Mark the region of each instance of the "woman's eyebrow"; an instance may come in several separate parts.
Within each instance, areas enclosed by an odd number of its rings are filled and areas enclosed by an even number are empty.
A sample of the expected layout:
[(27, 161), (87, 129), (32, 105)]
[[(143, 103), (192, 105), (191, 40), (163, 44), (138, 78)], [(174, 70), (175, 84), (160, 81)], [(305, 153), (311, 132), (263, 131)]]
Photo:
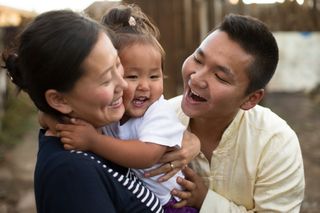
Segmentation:
[(105, 69), (99, 76), (99, 78), (101, 78), (109, 72), (111, 72), (112, 68), (113, 70), (113, 65), (111, 65), (111, 66)]

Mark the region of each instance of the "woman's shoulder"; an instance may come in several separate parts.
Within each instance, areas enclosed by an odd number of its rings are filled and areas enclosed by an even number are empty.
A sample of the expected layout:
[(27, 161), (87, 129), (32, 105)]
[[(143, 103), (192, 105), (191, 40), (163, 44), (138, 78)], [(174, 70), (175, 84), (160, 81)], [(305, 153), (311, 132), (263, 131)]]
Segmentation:
[(39, 140), (39, 149), (37, 158), (36, 169), (36, 173), (50, 172), (56, 170), (75, 173), (92, 172), (103, 172), (108, 169), (116, 170), (120, 173), (127, 174), (128, 169), (117, 165), (98, 156), (93, 153), (73, 150), (65, 150), (62, 145), (59, 138), (55, 137), (47, 137), (40, 133)]

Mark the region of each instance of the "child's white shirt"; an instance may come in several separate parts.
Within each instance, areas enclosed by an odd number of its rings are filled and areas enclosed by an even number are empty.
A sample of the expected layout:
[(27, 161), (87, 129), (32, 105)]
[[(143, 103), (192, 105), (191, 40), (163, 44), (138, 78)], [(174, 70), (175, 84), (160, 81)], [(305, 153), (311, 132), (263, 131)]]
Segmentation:
[[(175, 147), (180, 148), (182, 142), (183, 134), (185, 127), (181, 124), (172, 108), (162, 95), (159, 100), (154, 103), (148, 108), (143, 117), (129, 119), (126, 123), (122, 125), (118, 122), (113, 123), (104, 127), (103, 128), (103, 133), (110, 136), (124, 140), (129, 140), (136, 139), (145, 142), (157, 144), (169, 147)], [(181, 190), (181, 186), (176, 183), (177, 176), (184, 177), (181, 171), (167, 181), (160, 183), (157, 180), (161, 175), (149, 178), (144, 178), (144, 173), (149, 170), (160, 167), (162, 164), (155, 164), (151, 168), (143, 169), (133, 169), (139, 178), (146, 184), (149, 189), (155, 193), (160, 200), (161, 204), (164, 205), (170, 200), (171, 196), (170, 191), (175, 188)]]

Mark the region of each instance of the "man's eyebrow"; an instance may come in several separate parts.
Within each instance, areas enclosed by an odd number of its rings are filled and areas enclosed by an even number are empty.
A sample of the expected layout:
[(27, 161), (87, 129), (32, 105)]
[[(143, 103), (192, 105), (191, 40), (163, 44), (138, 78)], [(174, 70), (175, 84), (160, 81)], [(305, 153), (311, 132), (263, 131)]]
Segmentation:
[[(231, 70), (227, 67), (220, 65), (215, 66), (217, 67), (217, 69), (229, 76), (233, 78), (234, 76), (232, 70)], [(198, 49), (197, 47), (196, 54), (197, 54), (201, 57), (205, 58), (206, 56), (203, 50), (199, 47)]]
[(218, 69), (219, 70), (226, 74), (227, 75), (233, 78), (234, 76), (232, 71), (228, 68), (227, 67), (218, 65), (217, 67)]

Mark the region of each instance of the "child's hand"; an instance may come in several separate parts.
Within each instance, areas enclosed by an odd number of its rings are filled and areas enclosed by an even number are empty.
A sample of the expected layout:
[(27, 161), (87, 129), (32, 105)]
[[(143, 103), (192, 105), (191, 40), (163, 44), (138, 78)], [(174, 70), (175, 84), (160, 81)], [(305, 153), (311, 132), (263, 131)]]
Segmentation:
[(71, 124), (57, 124), (56, 126), (56, 130), (58, 131), (61, 138), (61, 142), (64, 144), (64, 148), (68, 150), (74, 149), (78, 150), (85, 151), (91, 150), (91, 147), (94, 142), (97, 141), (97, 137), (100, 133), (90, 124), (84, 121), (79, 119), (71, 118), (70, 120)]
[(185, 206), (189, 206), (194, 207), (198, 209), (200, 209), (208, 191), (208, 189), (204, 182), (202, 178), (195, 173), (191, 168), (187, 167), (182, 170), (185, 176), (185, 179), (184, 179), (180, 177), (177, 178), (177, 183), (183, 187), (186, 190), (182, 191), (175, 189), (173, 189), (171, 193), (175, 196), (180, 198), (181, 200), (173, 206), (176, 208), (180, 208)]
[[(59, 122), (57, 119), (50, 115), (41, 111), (38, 111), (38, 121), (40, 125), (43, 129), (47, 129), (46, 135), (55, 136), (57, 136), (58, 135), (56, 130), (56, 126)], [(64, 116), (62, 117), (60, 117), (60, 122), (67, 123), (71, 122), (70, 121), (70, 119), (68, 117)]]

